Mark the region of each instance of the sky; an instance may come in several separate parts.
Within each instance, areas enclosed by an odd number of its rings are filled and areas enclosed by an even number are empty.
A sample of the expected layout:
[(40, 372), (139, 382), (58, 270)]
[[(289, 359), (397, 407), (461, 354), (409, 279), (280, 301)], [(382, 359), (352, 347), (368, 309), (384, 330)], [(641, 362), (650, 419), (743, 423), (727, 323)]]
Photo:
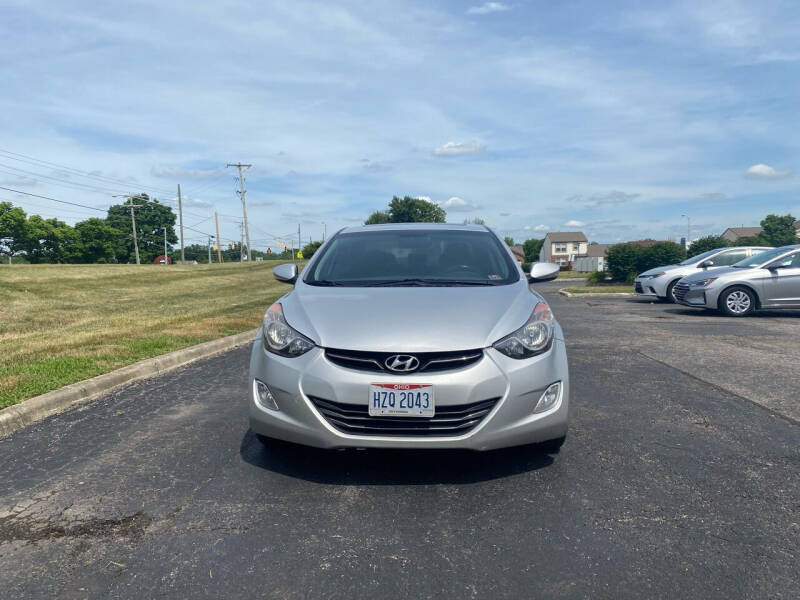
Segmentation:
[[(446, 207), (449, 222), (480, 217), (500, 234), (522, 240), (552, 231), (581, 230), (596, 243), (684, 236), (691, 219), (691, 237), (720, 233), (728, 226), (755, 225), (768, 213), (800, 215), (800, 5), (795, 1), (575, 2), (513, 1), (235, 2), (146, 1), (115, 3), (5, 0), (0, 7), (0, 186), (104, 209), (117, 201), (111, 194), (147, 192), (172, 203), (181, 183), (189, 241), (204, 241), (213, 230), (213, 210), (220, 212), (223, 239), (239, 239), (240, 200), (232, 162), (252, 163), (245, 176), (252, 246), (263, 249), (301, 227), (303, 242), (363, 221), (373, 211), (385, 208), (393, 195), (423, 197)], [(73, 222), (101, 213), (0, 189), (0, 196), (32, 212)]]

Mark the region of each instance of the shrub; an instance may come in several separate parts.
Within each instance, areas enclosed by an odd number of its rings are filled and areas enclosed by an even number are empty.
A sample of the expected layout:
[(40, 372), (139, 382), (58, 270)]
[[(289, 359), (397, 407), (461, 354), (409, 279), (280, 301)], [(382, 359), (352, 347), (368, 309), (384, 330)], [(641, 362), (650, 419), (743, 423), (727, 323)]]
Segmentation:
[(631, 274), (635, 277), (638, 272), (638, 265), (640, 258), (640, 251), (641, 247), (635, 245), (622, 243), (613, 245), (607, 249), (608, 267), (612, 280), (617, 281), (627, 281)]
[(707, 251), (729, 246), (730, 242), (725, 237), (712, 235), (699, 238), (692, 243), (691, 244), (687, 252), (687, 257), (692, 257)]
[(608, 281), (608, 276), (606, 272), (602, 271), (595, 271), (587, 274), (587, 283), (592, 284), (599, 284), (604, 283)]
[(527, 274), (529, 274), (532, 266), (532, 262), (522, 262), (521, 265), (522, 270)]
[(656, 243), (651, 246), (641, 246), (633, 244), (617, 244), (610, 247), (607, 252), (609, 271), (613, 281), (626, 282), (632, 282), (638, 273), (663, 265), (674, 264), (683, 260), (686, 256), (684, 248), (677, 243), (665, 241)]

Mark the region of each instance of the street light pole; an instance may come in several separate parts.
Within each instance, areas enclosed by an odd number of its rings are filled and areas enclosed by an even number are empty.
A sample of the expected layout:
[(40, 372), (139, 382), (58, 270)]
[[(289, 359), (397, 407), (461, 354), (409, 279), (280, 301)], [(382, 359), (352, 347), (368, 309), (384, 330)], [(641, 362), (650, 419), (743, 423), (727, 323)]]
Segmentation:
[(687, 230), (686, 245), (686, 249), (688, 250), (690, 243), (691, 220), (689, 216), (683, 213), (682, 217), (687, 218)]

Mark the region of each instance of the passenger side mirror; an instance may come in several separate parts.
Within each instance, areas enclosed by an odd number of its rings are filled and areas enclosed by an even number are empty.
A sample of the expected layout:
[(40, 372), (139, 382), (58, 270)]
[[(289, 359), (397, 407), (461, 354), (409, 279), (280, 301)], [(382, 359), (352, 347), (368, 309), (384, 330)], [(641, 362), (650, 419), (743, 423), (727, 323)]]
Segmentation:
[(283, 264), (276, 266), (273, 270), (273, 275), (276, 280), (286, 283), (294, 283), (298, 276), (298, 268), (296, 264)]
[(706, 260), (701, 263), (698, 266), (703, 269), (714, 266), (714, 261), (712, 260)]
[(537, 262), (532, 265), (530, 273), (530, 278), (531, 282), (542, 282), (556, 279), (561, 268), (557, 265), (552, 263), (545, 263)]

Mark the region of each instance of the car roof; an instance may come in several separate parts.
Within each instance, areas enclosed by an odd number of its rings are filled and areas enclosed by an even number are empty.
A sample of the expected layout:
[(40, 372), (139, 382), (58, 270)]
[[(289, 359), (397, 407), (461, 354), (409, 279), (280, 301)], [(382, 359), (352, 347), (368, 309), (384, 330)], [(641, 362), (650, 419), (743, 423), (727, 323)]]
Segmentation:
[(486, 232), (490, 230), (485, 225), (446, 223), (389, 223), (387, 224), (381, 224), (352, 226), (344, 228), (339, 232), (344, 234), (357, 232), (372, 231), (420, 230), (447, 230), (470, 231)]

